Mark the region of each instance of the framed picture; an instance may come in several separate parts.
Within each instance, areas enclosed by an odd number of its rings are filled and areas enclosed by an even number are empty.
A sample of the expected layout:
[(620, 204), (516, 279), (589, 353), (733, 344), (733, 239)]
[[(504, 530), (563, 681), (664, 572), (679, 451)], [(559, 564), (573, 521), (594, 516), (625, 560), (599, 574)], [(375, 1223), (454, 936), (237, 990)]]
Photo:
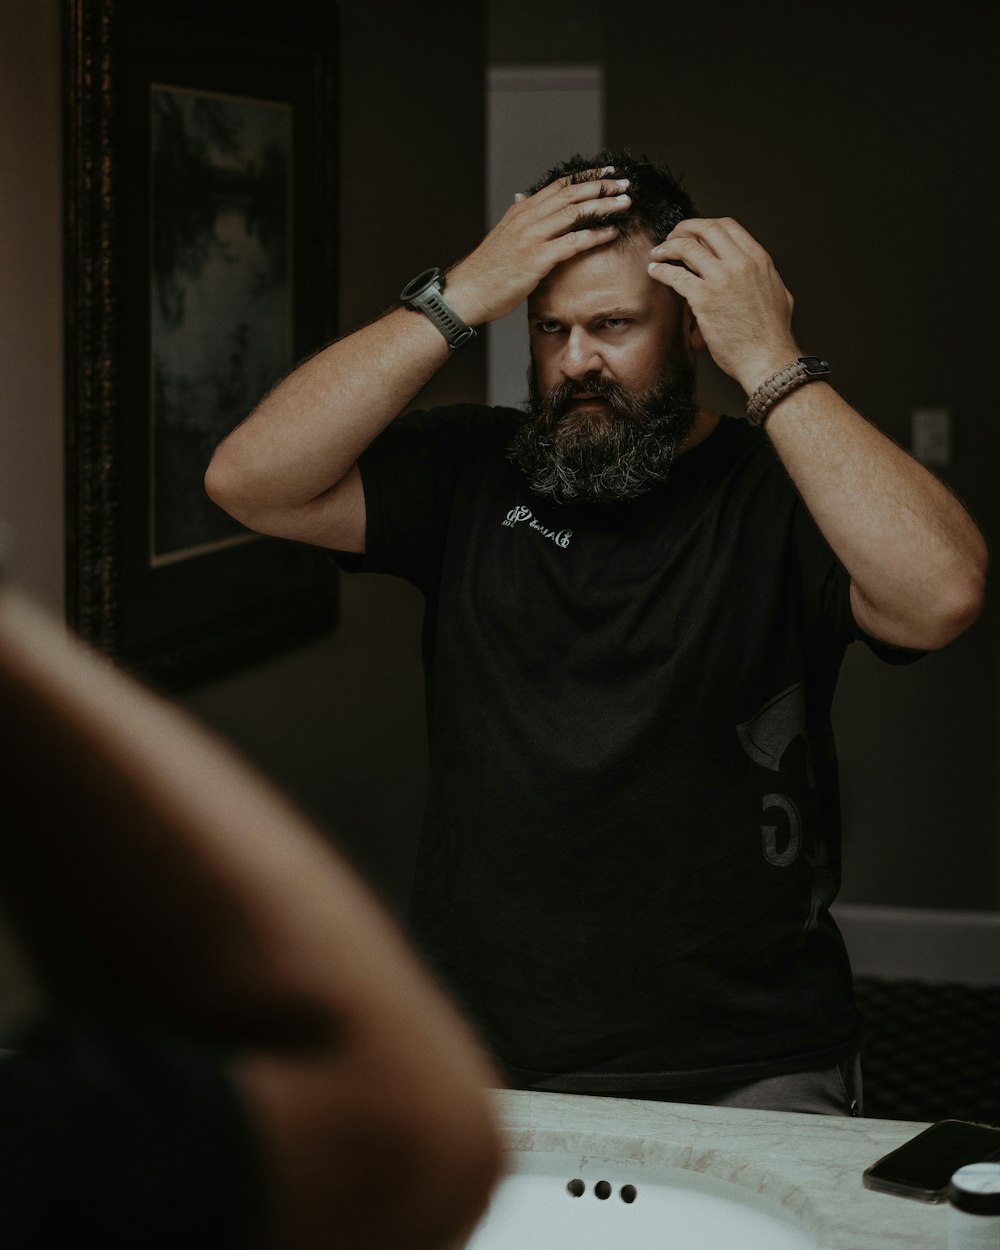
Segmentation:
[(203, 475), (215, 446), (297, 362), (336, 336), (336, 36), (333, 4), (288, 0), (280, 6), (250, 1), (68, 0), (64, 16), (66, 99), (67, 604), (74, 630), (140, 677), (171, 691), (202, 682), (332, 630), (337, 616), (337, 573), (324, 551), (251, 533), (214, 505), (204, 492)]

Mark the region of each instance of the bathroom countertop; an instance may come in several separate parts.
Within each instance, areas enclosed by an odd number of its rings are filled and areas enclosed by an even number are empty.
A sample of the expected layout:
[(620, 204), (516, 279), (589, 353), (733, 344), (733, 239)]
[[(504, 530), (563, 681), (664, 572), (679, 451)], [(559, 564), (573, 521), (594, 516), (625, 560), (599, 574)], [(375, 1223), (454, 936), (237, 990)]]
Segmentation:
[(508, 1150), (562, 1152), (692, 1169), (758, 1192), (793, 1213), (817, 1235), (821, 1250), (941, 1250), (947, 1246), (947, 1204), (931, 1204), (867, 1190), (862, 1183), (862, 1172), (870, 1163), (924, 1129), (925, 1123), (774, 1112), (562, 1094), (504, 1090), (494, 1094)]

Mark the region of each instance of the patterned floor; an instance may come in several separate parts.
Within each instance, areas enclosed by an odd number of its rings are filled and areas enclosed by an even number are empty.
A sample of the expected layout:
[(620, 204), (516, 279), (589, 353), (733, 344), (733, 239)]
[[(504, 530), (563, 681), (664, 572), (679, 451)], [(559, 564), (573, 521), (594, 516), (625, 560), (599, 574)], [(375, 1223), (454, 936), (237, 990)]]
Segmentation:
[(956, 1118), (1000, 1125), (1000, 985), (984, 987), (867, 977), (855, 978), (857, 1003), (866, 1022), (867, 1033), (862, 1049), (865, 1115), (877, 1118), (929, 1121)]

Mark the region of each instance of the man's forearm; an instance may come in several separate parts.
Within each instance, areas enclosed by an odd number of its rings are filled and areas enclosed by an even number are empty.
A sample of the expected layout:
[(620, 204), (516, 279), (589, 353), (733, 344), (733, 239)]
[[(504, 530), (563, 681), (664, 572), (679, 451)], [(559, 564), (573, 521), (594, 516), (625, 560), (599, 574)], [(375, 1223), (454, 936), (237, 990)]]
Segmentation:
[[(855, 411), (824, 381), (811, 381), (779, 399), (766, 419), (766, 431), (816, 523), (852, 578), (851, 603), (859, 624), (874, 636), (900, 646), (926, 650), (944, 645), (970, 625), (981, 609), (987, 554), (982, 536), (963, 507), (940, 481)], [(722, 219), (685, 219), (651, 253), (650, 274), (686, 300), (697, 324), (696, 336), (711, 353), (716, 363), (743, 388), (747, 396), (801, 354), (791, 329), (792, 300), (766, 251), (737, 221)]]
[(985, 541), (970, 516), (944, 484), (857, 412), (826, 383), (818, 382), (802, 386), (776, 404), (764, 426), (777, 452), (822, 533), (851, 576), (853, 609), (863, 629), (886, 641), (918, 650), (944, 646), (972, 623), (980, 611), (987, 561)]
[[(330, 518), (345, 502), (330, 495), (347, 476), (362, 452), (449, 358), (452, 350), (439, 330), (422, 313), (401, 307), (316, 354), (287, 375), (218, 447), (204, 479), (207, 492), (217, 504), (250, 528), (332, 546), (345, 529), (342, 517)], [(447, 301), (467, 324), (477, 327), (511, 313), (555, 265), (586, 249), (608, 243), (616, 233), (611, 225), (577, 230), (580, 217), (599, 206), (602, 214), (625, 211), (629, 200), (618, 181), (596, 178), (579, 184), (565, 178), (528, 198), (519, 197), (482, 243), (448, 270)]]
[(307, 506), (343, 479), (362, 452), (448, 360), (452, 349), (426, 317), (407, 309), (397, 309), (313, 355), (285, 377), (217, 448), (206, 476), (206, 490), (217, 503), (250, 528), (267, 528), (267, 519)]

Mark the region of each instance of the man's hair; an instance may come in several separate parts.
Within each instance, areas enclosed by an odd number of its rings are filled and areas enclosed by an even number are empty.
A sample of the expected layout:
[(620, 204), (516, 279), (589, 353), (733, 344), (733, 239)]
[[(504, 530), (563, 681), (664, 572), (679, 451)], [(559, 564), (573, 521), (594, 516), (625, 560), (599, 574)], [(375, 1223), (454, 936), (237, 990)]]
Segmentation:
[[(559, 179), (568, 177), (575, 183), (593, 180), (595, 171), (610, 167), (614, 170), (607, 178), (627, 178), (631, 181), (627, 191), (633, 201), (627, 211), (607, 214), (582, 214), (571, 229), (591, 228), (598, 225), (612, 225), (618, 228), (620, 242), (628, 241), (639, 235), (646, 235), (656, 243), (662, 242), (682, 219), (699, 216), (693, 200), (680, 181), (667, 167), (655, 165), (645, 157), (634, 158), (628, 150), (613, 151), (605, 150), (591, 156), (576, 154), (548, 171), (544, 177), (528, 188), (528, 195), (534, 194)], [(616, 192), (601, 192), (610, 196)]]

